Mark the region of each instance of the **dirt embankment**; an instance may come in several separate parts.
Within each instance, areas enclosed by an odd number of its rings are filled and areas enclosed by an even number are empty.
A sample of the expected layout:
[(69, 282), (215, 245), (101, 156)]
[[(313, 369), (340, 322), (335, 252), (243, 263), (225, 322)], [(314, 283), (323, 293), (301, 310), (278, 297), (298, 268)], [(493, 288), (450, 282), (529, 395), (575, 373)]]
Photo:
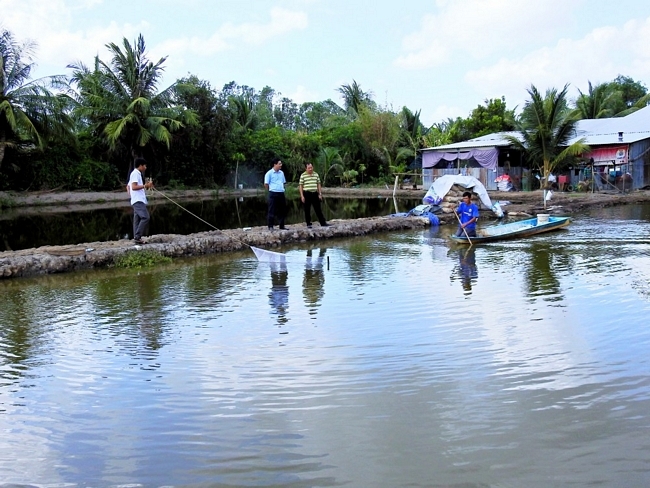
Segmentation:
[[(290, 230), (272, 232), (262, 227), (186, 235), (152, 235), (146, 247), (168, 256), (183, 256), (236, 250), (251, 246), (259, 246), (269, 249), (286, 243), (364, 235), (372, 233), (424, 227), (429, 225), (429, 220), (424, 218), (392, 217), (379, 217), (334, 222), (332, 227), (308, 229), (299, 225)], [(85, 243), (74, 246), (50, 246), (19, 251), (8, 251), (0, 253), (0, 279), (13, 277), (64, 272), (79, 269), (110, 266), (117, 257), (134, 250), (133, 241), (122, 241)], [(502, 202), (503, 208), (512, 215), (523, 214), (533, 215), (540, 212), (568, 215), (590, 208), (650, 202), (650, 191), (636, 191), (625, 194), (617, 193), (555, 193), (544, 211), (541, 191), (531, 192), (490, 192), (491, 200)], [(82, 192), (61, 193), (0, 194), (0, 204), (26, 211), (65, 211), (82, 208), (89, 209), (99, 206), (127, 206), (129, 202), (125, 192), (83, 193)], [(165, 195), (176, 200), (191, 200), (238, 196), (257, 196), (265, 194), (261, 188), (238, 191), (164, 191)], [(325, 189), (325, 195), (350, 198), (393, 197), (392, 189), (365, 188), (361, 189)], [(397, 190), (395, 197), (419, 199), (424, 196), (424, 190)], [(449, 214), (440, 216), (441, 223), (454, 223), (453, 217)], [(166, 199), (162, 193), (156, 192), (151, 196), (153, 201)]]
[[(129, 200), (125, 190), (111, 192), (40, 192), (24, 193), (0, 192), (0, 207), (20, 208), (29, 207), (47, 207), (54, 206), (72, 210), (87, 209), (110, 206), (129, 206)], [(588, 208), (640, 203), (650, 201), (650, 191), (643, 190), (625, 193), (611, 192), (582, 193), (576, 192), (554, 192), (551, 200), (547, 202), (547, 208), (553, 213), (573, 213)], [(168, 190), (154, 191), (149, 197), (151, 203), (165, 201), (165, 195), (174, 200), (201, 200), (242, 196), (247, 197), (265, 195), (263, 188), (239, 190), (226, 189), (212, 190)], [(536, 213), (544, 209), (542, 191), (529, 192), (489, 192), (492, 201), (511, 202), (503, 208), (512, 213)], [(352, 198), (384, 197), (388, 198), (393, 196), (393, 188), (323, 188), (325, 196)], [(397, 189), (395, 196), (399, 198), (421, 199), (426, 192), (420, 188), (416, 189)]]

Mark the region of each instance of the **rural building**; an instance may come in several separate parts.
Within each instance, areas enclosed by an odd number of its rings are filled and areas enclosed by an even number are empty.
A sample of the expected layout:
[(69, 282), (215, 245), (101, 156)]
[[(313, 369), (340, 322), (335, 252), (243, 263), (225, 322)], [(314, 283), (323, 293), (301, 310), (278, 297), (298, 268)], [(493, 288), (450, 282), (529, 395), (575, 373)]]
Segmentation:
[[(577, 125), (576, 134), (571, 143), (581, 138), (590, 146), (591, 152), (583, 155), (581, 164), (576, 167), (565, 168), (556, 176), (565, 189), (575, 189), (589, 185), (598, 190), (619, 190), (623, 191), (650, 186), (650, 105), (624, 117), (580, 120)], [(533, 169), (529, 167), (523, 156), (504, 136), (509, 135), (518, 136), (519, 132), (499, 132), (457, 143), (422, 149), (423, 184), (426, 189), (437, 177), (447, 174), (462, 174), (474, 176), (489, 190), (497, 190), (497, 178), (507, 173), (518, 190), (529, 190), (539, 186)]]

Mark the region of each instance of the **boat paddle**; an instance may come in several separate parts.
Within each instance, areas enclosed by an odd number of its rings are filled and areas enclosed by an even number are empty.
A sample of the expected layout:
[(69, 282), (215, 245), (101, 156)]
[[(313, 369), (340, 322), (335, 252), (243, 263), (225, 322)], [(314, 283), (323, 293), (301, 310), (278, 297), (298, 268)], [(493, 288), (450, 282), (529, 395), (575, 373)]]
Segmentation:
[(462, 226), (462, 223), (458, 214), (454, 208), (454, 213), (460, 225), (463, 230), (468, 241), (470, 245), (471, 248), (473, 244), (465, 228), (465, 227)]

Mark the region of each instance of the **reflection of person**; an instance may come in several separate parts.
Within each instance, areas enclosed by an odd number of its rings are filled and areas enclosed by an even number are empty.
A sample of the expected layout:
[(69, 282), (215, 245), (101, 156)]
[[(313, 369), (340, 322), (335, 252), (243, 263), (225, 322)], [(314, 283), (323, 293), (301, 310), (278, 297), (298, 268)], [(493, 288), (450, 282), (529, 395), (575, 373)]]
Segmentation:
[(478, 206), (471, 202), (471, 192), (467, 191), (463, 193), (462, 201), (456, 210), (460, 220), (460, 222), (455, 237), (464, 237), (466, 232), (468, 237), (476, 237), (476, 222), (479, 215)]
[(142, 238), (145, 233), (147, 225), (150, 219), (149, 213), (147, 209), (147, 199), (145, 189), (153, 188), (153, 184), (150, 180), (143, 184), (143, 176), (147, 168), (147, 163), (145, 159), (141, 158), (137, 158), (134, 163), (135, 168), (131, 173), (129, 180), (129, 191), (131, 203), (134, 212), (133, 229), (134, 240), (136, 244), (143, 244)]
[(285, 218), (286, 208), (285, 191), (284, 186), (286, 182), (285, 176), (282, 170), (282, 161), (278, 158), (273, 159), (273, 167), (265, 174), (264, 181), (264, 185), (269, 192), (268, 201), (268, 213), (267, 220), (268, 228), (272, 231), (276, 217), (278, 221), (280, 229), (285, 229)]
[(475, 281), (478, 276), (477, 266), (476, 268), (475, 249), (471, 247), (466, 250), (458, 250), (459, 258), (459, 267), (462, 286), (464, 291), (469, 292), (472, 288), (472, 281)]
[(317, 306), (319, 306), (324, 294), (323, 290), (324, 284), (323, 261), (325, 255), (326, 249), (321, 248), (318, 257), (313, 258), (311, 249), (307, 251), (307, 259), (303, 281), (303, 293), (305, 304), (310, 308), (309, 315), (315, 315)]
[(301, 174), (299, 181), (299, 188), (301, 199), (304, 205), (304, 209), (305, 221), (308, 228), (312, 228), (311, 219), (311, 207), (313, 206), (315, 212), (321, 226), (328, 226), (322, 212), (320, 202), (322, 198), (321, 183), (318, 173), (314, 172), (312, 163), (306, 163), (306, 171)]
[(278, 324), (282, 325), (288, 322), (287, 316), (289, 301), (289, 291), (287, 282), (288, 278), (288, 271), (285, 263), (271, 263), (271, 291), (269, 295), (269, 302), (271, 306), (271, 315), (277, 315)]

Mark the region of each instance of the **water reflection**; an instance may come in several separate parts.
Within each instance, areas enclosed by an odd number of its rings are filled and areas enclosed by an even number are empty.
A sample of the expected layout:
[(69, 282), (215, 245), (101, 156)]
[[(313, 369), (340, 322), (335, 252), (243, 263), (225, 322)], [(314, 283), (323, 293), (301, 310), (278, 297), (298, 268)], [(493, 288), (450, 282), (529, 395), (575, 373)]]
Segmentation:
[(530, 244), (529, 253), (530, 257), (524, 267), (524, 273), (528, 296), (532, 297), (543, 296), (546, 301), (562, 301), (564, 297), (561, 292), (561, 285), (557, 275), (556, 260), (561, 258), (561, 253), (553, 252), (549, 247), (547, 242), (534, 242)]
[[(472, 291), (472, 285), (475, 284), (478, 277), (478, 271), (476, 263), (476, 249), (473, 247), (462, 249), (457, 249), (455, 252), (458, 258), (458, 266), (455, 270), (456, 277), (460, 279), (463, 290), (466, 295), (470, 295)], [(454, 275), (452, 275), (452, 282), (454, 279)], [(453, 253), (455, 251), (449, 251)]]
[(271, 278), (271, 290), (269, 294), (269, 303), (271, 306), (271, 315), (276, 317), (277, 323), (280, 327), (288, 322), (289, 298), (288, 275), (288, 271), (286, 263), (282, 262), (269, 263)]
[(324, 295), (324, 288), (325, 278), (323, 269), (326, 251), (326, 248), (320, 248), (318, 252), (318, 256), (313, 256), (313, 249), (307, 250), (307, 259), (304, 272), (303, 283), (303, 294), (305, 303), (311, 316), (316, 317), (317, 310)]
[[(327, 250), (305, 243), (282, 247), (287, 263), (259, 263), (250, 251), (180, 260), (168, 266), (142, 271), (106, 270), (0, 283), (0, 482), (17, 486), (344, 486), (526, 486), (646, 486), (650, 477), (647, 414), (650, 409), (650, 329), (643, 324), (650, 311), (650, 298), (631, 289), (635, 282), (649, 282), (650, 246), (649, 242), (609, 241), (613, 237), (648, 231), (636, 222), (608, 223), (584, 219), (573, 223), (569, 232), (505, 243), (450, 250), (446, 237), (453, 229), (391, 233), (327, 242)], [(313, 322), (317, 312), (318, 326), (296, 328), (291, 341), (276, 348), (279, 325)], [(597, 251), (582, 238), (590, 235), (601, 240)], [(142, 358), (155, 356), (156, 368), (142, 367)]]

